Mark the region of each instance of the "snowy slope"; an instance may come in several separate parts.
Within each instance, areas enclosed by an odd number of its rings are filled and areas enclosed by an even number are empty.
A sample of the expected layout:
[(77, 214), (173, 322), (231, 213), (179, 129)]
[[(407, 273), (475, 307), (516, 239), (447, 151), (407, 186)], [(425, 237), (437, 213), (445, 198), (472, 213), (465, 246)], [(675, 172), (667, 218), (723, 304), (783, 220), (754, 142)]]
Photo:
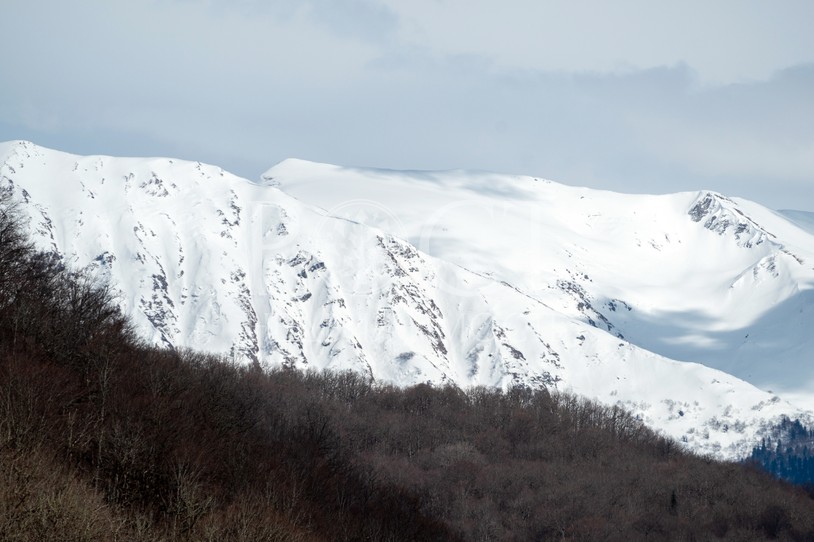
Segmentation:
[(754, 203), (706, 191), (658, 196), (628, 195), (571, 187), (536, 178), (465, 172), (402, 172), (345, 168), (290, 159), (268, 170), (263, 179), (300, 199), (327, 209), (330, 214), (349, 218), (393, 232), (429, 254), (507, 282), (562, 313), (591, 324), (650, 351), (672, 359), (696, 362), (722, 370), (814, 409), (814, 335), (810, 332), (814, 309), (814, 236), (776, 213)]
[[(647, 300), (682, 297), (627, 290), (647, 273), (638, 267), (657, 266), (643, 257), (650, 243), (614, 260), (605, 231), (624, 239), (632, 227), (622, 211), (643, 213), (641, 240), (656, 226), (670, 230), (680, 255), (693, 252), (678, 245), (703, 242), (717, 246), (719, 235), (702, 225), (692, 238), (678, 217), (659, 222), (676, 203), (668, 198), (634, 199), (553, 185), (550, 204), (538, 215), (540, 232), (518, 230), (505, 237), (509, 225), (527, 225), (522, 214), (535, 207), (519, 197), (535, 193), (509, 184), (489, 190), (460, 176), (426, 182), (422, 197), (405, 187), (415, 175), (391, 174), (394, 185), (381, 187), (381, 199), (391, 190), (405, 190), (378, 204), (361, 184), (356, 190), (350, 180), (363, 179), (375, 189), (379, 173), (342, 170), (295, 162), (282, 164), (289, 181), (282, 184), (302, 197), (305, 180), (320, 178), (319, 196), (341, 199), (346, 207), (327, 212), (302, 202), (273, 187), (282, 172), (258, 185), (212, 166), (179, 160), (72, 156), (24, 142), (0, 143), (0, 186), (12, 188), (31, 219), (31, 228), (41, 247), (59, 252), (68, 262), (106, 276), (120, 292), (120, 303), (153, 343), (222, 352), (248, 363), (356, 370), (377, 380), (407, 384), (428, 381), (475, 385), (544, 384), (627, 406), (647, 422), (699, 450), (730, 457), (746, 450), (764, 426), (782, 415), (806, 414), (777, 396), (702, 364), (675, 362), (628, 339), (645, 326), (635, 319)], [(776, 240), (755, 225), (753, 230), (739, 232), (724, 258), (742, 257), (742, 251), (765, 250)], [(608, 214), (588, 220), (578, 206), (587, 197)], [(774, 266), (790, 276), (801, 272), (779, 256)], [(807, 238), (796, 228), (798, 247), (788, 246), (790, 254), (802, 254)], [(416, 226), (430, 217), (434, 229), (425, 241)], [(420, 217), (440, 202), (452, 212)], [(601, 254), (607, 268), (590, 261), (591, 253)], [(703, 267), (711, 278), (718, 268), (706, 261)], [(610, 286), (629, 267), (627, 282)], [(456, 199), (460, 193), (471, 193), (473, 203)], [(682, 194), (681, 201), (692, 205), (695, 196)], [(749, 281), (774, 276), (768, 270)], [(677, 277), (680, 271), (670, 268), (663, 272)], [(354, 209), (374, 212), (362, 217)]]

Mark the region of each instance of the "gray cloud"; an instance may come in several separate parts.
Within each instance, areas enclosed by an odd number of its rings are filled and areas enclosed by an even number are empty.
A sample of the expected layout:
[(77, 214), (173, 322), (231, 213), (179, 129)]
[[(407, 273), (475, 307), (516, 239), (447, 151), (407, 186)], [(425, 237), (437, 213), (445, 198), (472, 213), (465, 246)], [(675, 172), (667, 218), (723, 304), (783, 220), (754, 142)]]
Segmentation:
[[(275, 162), (291, 156), (340, 164), (398, 168), (469, 168), (533, 174), (565, 182), (622, 191), (661, 192), (710, 188), (780, 207), (814, 208), (814, 41), (799, 32), (801, 15), (810, 13), (809, 3), (789, 2), (785, 14), (762, 3), (738, 2), (740, 12), (688, 5), (657, 16), (647, 28), (650, 7), (632, 0), (615, 3), (611, 14), (604, 4), (567, 3), (597, 10), (592, 18), (560, 3), (514, 1), (496, 12), (491, 3), (426, 0), (411, 2), (348, 0), (293, 2), (194, 0), (127, 2), (92, 0), (62, 2), (7, 0), (3, 9), (7, 22), (6, 43), (14, 45), (0, 60), (0, 139), (22, 138), (77, 153), (168, 155), (214, 162), (253, 179)], [(610, 69), (616, 57), (627, 60), (623, 69)], [(530, 37), (536, 24), (550, 34)], [(668, 15), (678, 28), (664, 30)], [(533, 44), (547, 44), (550, 49), (535, 51)]]
[(620, 69), (639, 70), (684, 62), (692, 66), (705, 82), (724, 83), (766, 78), (779, 68), (811, 61), (814, 36), (810, 30), (810, 22), (814, 16), (814, 4), (806, 0), (786, 0), (772, 4), (758, 0), (684, 0), (680, 2), (654, 2), (650, 0), (583, 0), (568, 2), (556, 0), (506, 0), (497, 8), (492, 0), (385, 0), (404, 20), (402, 35), (405, 41), (420, 43), (429, 50), (442, 54), (477, 54), (493, 58), (501, 67), (555, 71), (614, 71)]
[(399, 18), (396, 12), (389, 8), (376, 2), (360, 0), (309, 0), (312, 16), (330, 31), (343, 36), (379, 41), (386, 41), (397, 29), (399, 25)]

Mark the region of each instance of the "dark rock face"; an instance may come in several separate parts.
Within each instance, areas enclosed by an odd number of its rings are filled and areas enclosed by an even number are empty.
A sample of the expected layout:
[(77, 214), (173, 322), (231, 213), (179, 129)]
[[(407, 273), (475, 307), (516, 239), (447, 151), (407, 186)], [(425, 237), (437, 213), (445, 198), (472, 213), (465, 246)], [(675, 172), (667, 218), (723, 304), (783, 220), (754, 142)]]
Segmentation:
[(703, 222), (705, 228), (720, 235), (724, 235), (731, 231), (738, 245), (744, 248), (752, 248), (776, 237), (762, 227), (738, 208), (736, 203), (723, 195), (707, 192), (689, 209), (688, 214), (694, 222)]

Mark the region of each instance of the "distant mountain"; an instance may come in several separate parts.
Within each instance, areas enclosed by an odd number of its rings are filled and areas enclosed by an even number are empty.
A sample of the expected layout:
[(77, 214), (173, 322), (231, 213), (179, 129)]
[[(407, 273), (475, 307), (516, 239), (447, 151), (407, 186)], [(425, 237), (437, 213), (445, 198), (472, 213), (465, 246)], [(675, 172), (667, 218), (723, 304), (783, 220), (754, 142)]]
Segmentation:
[(374, 380), (404, 385), (427, 381), (504, 387), (517, 384), (565, 389), (628, 408), (649, 424), (701, 451), (729, 458), (749, 452), (763, 430), (786, 415), (808, 421), (814, 398), (807, 381), (814, 376), (806, 315), (812, 311), (814, 237), (757, 204), (706, 192), (665, 196), (631, 196), (563, 186), (549, 181), (489, 174), (400, 172), (350, 169), (289, 160), (269, 170), (259, 184), (239, 178), (211, 165), (169, 159), (78, 157), (19, 141), (0, 144), (0, 186), (13, 190), (41, 248), (58, 252), (71, 265), (88, 268), (111, 281), (144, 336), (153, 343), (223, 353), (245, 363), (354, 370)]
[(814, 234), (814, 212), (794, 210), (781, 210), (778, 212), (798, 226), (810, 233)]

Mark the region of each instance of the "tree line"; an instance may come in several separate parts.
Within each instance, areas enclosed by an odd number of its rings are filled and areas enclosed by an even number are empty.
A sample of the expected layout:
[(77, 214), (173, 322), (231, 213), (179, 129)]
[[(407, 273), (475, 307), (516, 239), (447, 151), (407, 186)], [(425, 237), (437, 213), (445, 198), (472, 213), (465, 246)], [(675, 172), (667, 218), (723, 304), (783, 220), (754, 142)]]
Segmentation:
[(804, 487), (814, 494), (814, 430), (805, 426), (798, 420), (784, 419), (774, 427), (767, 436), (762, 439), (760, 444), (754, 447), (748, 461), (758, 465), (779, 478)]

